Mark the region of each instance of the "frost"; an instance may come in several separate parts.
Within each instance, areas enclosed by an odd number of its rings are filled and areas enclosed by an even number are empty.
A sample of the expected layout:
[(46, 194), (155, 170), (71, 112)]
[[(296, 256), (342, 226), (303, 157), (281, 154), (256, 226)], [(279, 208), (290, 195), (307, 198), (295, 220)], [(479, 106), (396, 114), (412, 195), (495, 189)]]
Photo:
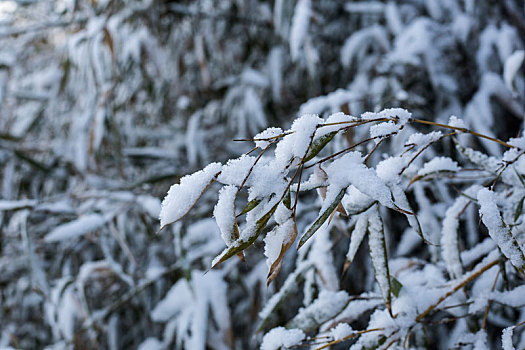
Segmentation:
[(305, 337), (305, 335), (302, 330), (298, 329), (286, 329), (283, 327), (277, 327), (268, 332), (264, 337), (261, 346), (261, 350), (273, 350), (288, 349), (301, 342)]
[(160, 215), (161, 228), (178, 220), (184, 216), (192, 207), (209, 185), (215, 178), (221, 170), (222, 166), (220, 163), (212, 163), (202, 170), (190, 175), (181, 178), (180, 183), (172, 185), (162, 203), (162, 207)]

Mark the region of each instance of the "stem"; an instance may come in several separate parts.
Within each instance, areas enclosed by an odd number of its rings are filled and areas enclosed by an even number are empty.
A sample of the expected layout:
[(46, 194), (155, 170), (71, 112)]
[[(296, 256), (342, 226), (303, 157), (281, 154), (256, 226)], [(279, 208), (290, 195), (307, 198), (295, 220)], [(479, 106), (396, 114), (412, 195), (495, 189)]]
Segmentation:
[(426, 316), (433, 310), (442, 302), (450, 296), (462, 288), (467, 284), (472, 281), (491, 268), (499, 263), (499, 258), (490, 262), (486, 265), (482, 267), (477, 271), (472, 272), (470, 276), (469, 276), (439, 299), (436, 303), (432, 305), (416, 317), (415, 321), (419, 323)]
[(444, 124), (424, 120), (416, 119), (412, 119), (412, 122), (429, 125), (441, 127), (458, 131), (471, 134), (476, 136), (482, 138), (495, 142), (504, 146), (508, 148), (515, 148), (515, 146), (509, 144), (503, 141), (496, 138), (492, 137), (473, 131), (472, 130), (460, 127), (456, 127)]

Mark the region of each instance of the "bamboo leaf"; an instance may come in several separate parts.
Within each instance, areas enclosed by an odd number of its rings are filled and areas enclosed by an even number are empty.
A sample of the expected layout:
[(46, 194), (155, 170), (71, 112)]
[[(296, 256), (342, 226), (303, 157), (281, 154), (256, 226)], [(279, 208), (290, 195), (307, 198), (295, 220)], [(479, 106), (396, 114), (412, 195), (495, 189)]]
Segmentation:
[(161, 230), (168, 225), (179, 220), (187, 214), (193, 207), (203, 194), (215, 180), (221, 171), (222, 165), (219, 163), (212, 163), (202, 170), (190, 175), (185, 176), (180, 180), (180, 184), (176, 184), (172, 185), (163, 201), (160, 216), (161, 226)]
[(261, 203), (261, 199), (255, 198), (247, 203), (246, 205), (243, 209), (237, 216), (240, 216), (249, 212), (259, 205)]
[(358, 250), (366, 234), (368, 227), (368, 214), (364, 213), (359, 215), (353, 231), (352, 231), (349, 248), (346, 256), (346, 260), (348, 264), (344, 264), (346, 268), (350, 266), (353, 261)]
[(297, 228), (295, 220), (295, 216), (290, 220), (293, 222), (287, 222), (282, 225), (280, 225), (275, 229), (277, 230), (281, 229), (288, 230), (287, 236), (281, 247), (279, 255), (275, 261), (271, 264), (268, 275), (267, 280), (267, 286), (271, 283), (279, 273), (281, 269), (283, 260), (285, 254), (294, 242), (297, 236)]
[(246, 238), (242, 238), (234, 242), (231, 246), (227, 248), (219, 255), (213, 260), (212, 264), (212, 268), (216, 267), (216, 266), (241, 252), (245, 249), (252, 245), (261, 233), (266, 226), (269, 220), (275, 211), (279, 203), (276, 203), (270, 210), (259, 219), (257, 221), (253, 234)]
[(330, 216), (331, 214), (336, 208), (342, 199), (346, 191), (346, 188), (342, 188), (338, 194), (332, 202), (327, 208), (324, 212), (322, 212), (301, 238), (299, 244), (298, 249), (302, 247), (306, 242), (323, 224)]
[(337, 133), (339, 131), (334, 131), (332, 132), (324, 135), (314, 141), (311, 146), (304, 159), (304, 163), (312, 159), (331, 141)]
[(516, 222), (521, 214), (522, 214), (525, 197), (523, 197), (518, 204), (518, 206), (516, 208), (514, 215), (514, 222)]
[(494, 240), (505, 256), (522, 274), (525, 274), (525, 255), (523, 249), (518, 242), (510, 229), (503, 220), (496, 203), (496, 194), (488, 189), (484, 188), (478, 192), (478, 202), (480, 205), (480, 212), (481, 218), (484, 224), (488, 229), (490, 237)]
[(375, 276), (383, 296), (386, 306), (391, 314), (391, 299), (392, 289), (388, 263), (388, 258), (383, 223), (378, 210), (376, 206), (369, 217), (369, 224), (368, 228), (369, 234), (369, 245), (370, 255), (375, 272)]
[(391, 276), (391, 286), (392, 294), (397, 298), (399, 295), (400, 291), (403, 286), (394, 276)]

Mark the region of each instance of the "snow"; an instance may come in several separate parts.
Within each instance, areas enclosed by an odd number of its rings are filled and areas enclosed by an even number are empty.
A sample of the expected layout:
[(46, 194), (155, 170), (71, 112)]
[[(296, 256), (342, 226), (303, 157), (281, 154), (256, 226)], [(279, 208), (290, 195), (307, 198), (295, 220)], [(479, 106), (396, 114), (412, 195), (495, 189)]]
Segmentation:
[(453, 115), (449, 118), (449, 120), (448, 125), (458, 128), (466, 128), (466, 126), (465, 122), (461, 119)]
[(371, 138), (376, 138), (376, 143), (377, 143), (381, 140), (379, 139), (393, 134), (398, 132), (398, 127), (394, 122), (390, 121), (388, 122), (381, 123), (371, 126), (370, 129), (370, 134)]
[(141, 195), (137, 197), (137, 201), (145, 211), (149, 215), (153, 218), (158, 218), (161, 210), (161, 203), (159, 199), (155, 197), (148, 195)]
[(160, 220), (161, 228), (180, 219), (190, 210), (209, 185), (215, 178), (221, 170), (222, 166), (221, 163), (211, 163), (202, 170), (199, 171), (190, 175), (185, 176), (180, 180), (180, 184), (176, 184), (172, 185), (162, 203), (162, 206), (160, 214)]
[[(357, 121), (357, 118), (347, 115), (341, 112), (337, 112), (339, 113), (334, 113), (329, 116), (326, 120), (324, 124), (327, 125), (322, 127), (317, 131), (316, 136), (319, 137), (332, 132), (338, 131), (343, 128), (347, 127), (350, 122)], [(330, 124), (336, 124), (334, 125), (328, 125)]]
[(163, 344), (158, 340), (158, 339), (150, 337), (145, 340), (139, 345), (138, 350), (163, 350), (164, 348)]
[(306, 39), (307, 34), (310, 20), (311, 12), (311, 0), (299, 0), (296, 5), (292, 21), (292, 24), (290, 32), (290, 53), (292, 61), (298, 60), (300, 54), (300, 50), (303, 46)]
[(45, 242), (55, 242), (76, 238), (85, 234), (93, 231), (103, 226), (109, 219), (101, 215), (97, 214), (87, 214), (77, 219), (57, 227), (47, 234), (44, 239)]
[(512, 341), (513, 331), (514, 327), (512, 326), (504, 329), (503, 330), (501, 340), (502, 338), (502, 346), (503, 350), (515, 350), (515, 348)]
[(364, 213), (360, 214), (357, 220), (353, 232), (352, 230), (351, 238), (347, 254), (346, 255), (346, 261), (353, 262), (356, 253), (363, 239), (367, 232), (368, 224), (368, 214)]
[(268, 301), (260, 312), (258, 317), (263, 320), (267, 319), (287, 295), (293, 291), (297, 289), (297, 279), (313, 266), (309, 263), (300, 263), (298, 267), (291, 273), (287, 277), (284, 283), (281, 287)]
[[(283, 134), (283, 132), (281, 128), (271, 127), (258, 134), (254, 137), (255, 142), (255, 146), (261, 149), (265, 149), (272, 141), (274, 142), (279, 140), (275, 137)], [(274, 139), (272, 140), (267, 140), (269, 139)]]
[(251, 156), (246, 155), (242, 155), (241, 157), (235, 159), (231, 159), (223, 166), (220, 174), (217, 179), (220, 182), (226, 185), (234, 185), (239, 187), (242, 183), (244, 179), (247, 175), (250, 169), (254, 166), (256, 158)]
[(511, 290), (503, 292), (497, 291), (490, 293), (490, 298), (497, 301), (499, 303), (517, 308), (525, 306), (525, 285), (521, 285)]
[(292, 235), (294, 231), (294, 222), (291, 218), (282, 223), (276, 226), (273, 230), (268, 233), (264, 239), (265, 246), (264, 247), (264, 254), (267, 258), (267, 264), (269, 269), (277, 259), (282, 251), (282, 247), (289, 243)]
[(398, 175), (402, 170), (405, 166), (407, 162), (406, 158), (398, 157), (390, 157), (383, 160), (377, 164), (376, 169), (377, 176), (387, 184), (393, 184), (398, 183), (401, 179), (399, 175)]
[(27, 199), (29, 200), (20, 200), (16, 201), (4, 200), (0, 200), (0, 211), (2, 211), (18, 209), (29, 207), (33, 207), (39, 203), (35, 200), (31, 200)]
[(283, 327), (278, 327), (271, 330), (264, 336), (263, 341), (261, 345), (261, 350), (273, 350), (288, 349), (305, 339), (305, 335), (302, 330), (298, 329), (286, 329)]
[[(328, 176), (330, 187), (344, 188), (353, 185), (361, 192), (380, 202), (381, 204), (390, 208), (394, 207), (390, 191), (383, 181), (379, 178), (374, 170), (366, 167), (363, 163), (363, 158), (359, 152), (350, 152), (334, 160), (325, 170)], [(329, 205), (329, 201), (325, 201), (323, 207)]]
[(459, 241), (458, 236), (459, 220), (458, 216), (464, 207), (471, 201), (465, 197), (458, 197), (452, 206), (447, 209), (443, 223), (441, 242), (441, 247), (443, 259), (445, 262), (449, 273), (451, 277), (456, 279), (462, 276), (463, 270), (461, 263), (459, 249)]
[(517, 138), (512, 138), (507, 141), (510, 144), (520, 149), (521, 150), (525, 150), (525, 137), (521, 137)]
[(390, 300), (390, 285), (388, 269), (388, 263), (385, 251), (386, 247), (386, 243), (385, 241), (382, 221), (376, 208), (374, 212), (369, 215), (369, 221), (368, 223), (370, 256), (375, 272), (375, 276), (382, 293), (383, 298), (386, 300)]
[(426, 134), (418, 133), (417, 132), (410, 135), (409, 140), (405, 143), (408, 145), (413, 144), (419, 147), (422, 147), (427, 145), (438, 140), (442, 136), (442, 132), (440, 131), (433, 131), (431, 132)]
[(349, 300), (348, 294), (344, 291), (340, 291), (336, 292), (332, 291), (322, 290), (319, 295), (319, 296), (312, 304), (300, 309), (297, 315), (290, 322), (290, 326), (294, 328), (307, 329), (313, 328), (327, 321), (335, 316), (344, 309)]
[(337, 326), (330, 330), (331, 336), (332, 336), (334, 340), (340, 340), (347, 337), (353, 333), (354, 332), (352, 328), (346, 323), (339, 323)]
[(478, 191), (477, 197), (480, 207), (480, 215), (483, 222), (488, 229), (489, 234), (499, 247), (504, 255), (509, 259), (514, 266), (521, 270), (525, 270), (525, 261), (523, 249), (513, 236), (511, 231), (504, 223), (502, 219), (496, 203), (496, 194), (492, 191), (485, 188)]
[(236, 224), (235, 217), (235, 200), (238, 190), (236, 186), (231, 185), (225, 186), (219, 191), (219, 197), (213, 212), (216, 222), (221, 232), (221, 237), (229, 248), (236, 239), (234, 229)]
[(418, 176), (423, 176), (434, 173), (447, 171), (448, 172), (455, 172), (461, 169), (458, 166), (457, 162), (448, 157), (436, 157), (430, 161), (424, 164), (424, 165), (418, 172)]
[(361, 119), (365, 120), (382, 119), (382, 118), (395, 119), (395, 121), (398, 126), (398, 128), (405, 125), (412, 117), (411, 113), (404, 109), (400, 108), (391, 108), (389, 109), (385, 109), (377, 113), (370, 112), (366, 112), (361, 115)]
[(513, 81), (521, 66), (525, 59), (525, 49), (516, 51), (510, 56), (506, 59), (504, 67), (504, 81), (508, 88), (516, 94), (517, 92), (513, 85)]
[(298, 115), (311, 114), (320, 114), (326, 110), (332, 113), (340, 111), (341, 107), (355, 99), (360, 98), (356, 94), (344, 89), (338, 89), (328, 94), (312, 98), (307, 101), (300, 106)]

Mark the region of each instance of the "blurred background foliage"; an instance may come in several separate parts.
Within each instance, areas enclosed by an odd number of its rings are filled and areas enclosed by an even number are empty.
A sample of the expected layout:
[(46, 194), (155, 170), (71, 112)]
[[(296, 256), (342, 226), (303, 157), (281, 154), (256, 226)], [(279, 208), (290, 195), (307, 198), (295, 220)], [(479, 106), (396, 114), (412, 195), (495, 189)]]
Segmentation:
[[(250, 142), (234, 142), (234, 138), (249, 138), (271, 125), (287, 127), (299, 113), (329, 114), (340, 111), (354, 115), (390, 107), (404, 107), (420, 118), (446, 123), (451, 114), (463, 117), (468, 128), (504, 139), (518, 135), (523, 126), (525, 83), (522, 67), (509, 77), (504, 74), (506, 61), (525, 44), (525, 16), (521, 0), (294, 1), (218, 0), (177, 1), (147, 0), (12, 0), (0, 2), (0, 347), (62, 349), (143, 348), (244, 349), (256, 347), (261, 336), (254, 336), (259, 321), (258, 314), (267, 299), (281, 286), (287, 274), (281, 274), (270, 287), (266, 288), (266, 268), (261, 249), (251, 249), (244, 264), (234, 261), (201, 277), (213, 257), (225, 247), (210, 215), (217, 195), (210, 193), (189, 218), (157, 234), (160, 201), (172, 183), (212, 161), (223, 161), (251, 150)], [(352, 270), (343, 287), (353, 294), (369, 290), (374, 274), (364, 268)], [(182, 301), (175, 318), (155, 309), (175, 284)], [(277, 312), (278, 320), (289, 320), (302, 301), (298, 297)], [(498, 145), (473, 140), (474, 145), (494, 156), (502, 151)], [(311, 219), (316, 207), (315, 198), (304, 197), (305, 218)], [(366, 265), (366, 254), (359, 253), (355, 265)], [(286, 260), (282, 271), (292, 271), (293, 259)], [(394, 217), (387, 219), (395, 228)]]

